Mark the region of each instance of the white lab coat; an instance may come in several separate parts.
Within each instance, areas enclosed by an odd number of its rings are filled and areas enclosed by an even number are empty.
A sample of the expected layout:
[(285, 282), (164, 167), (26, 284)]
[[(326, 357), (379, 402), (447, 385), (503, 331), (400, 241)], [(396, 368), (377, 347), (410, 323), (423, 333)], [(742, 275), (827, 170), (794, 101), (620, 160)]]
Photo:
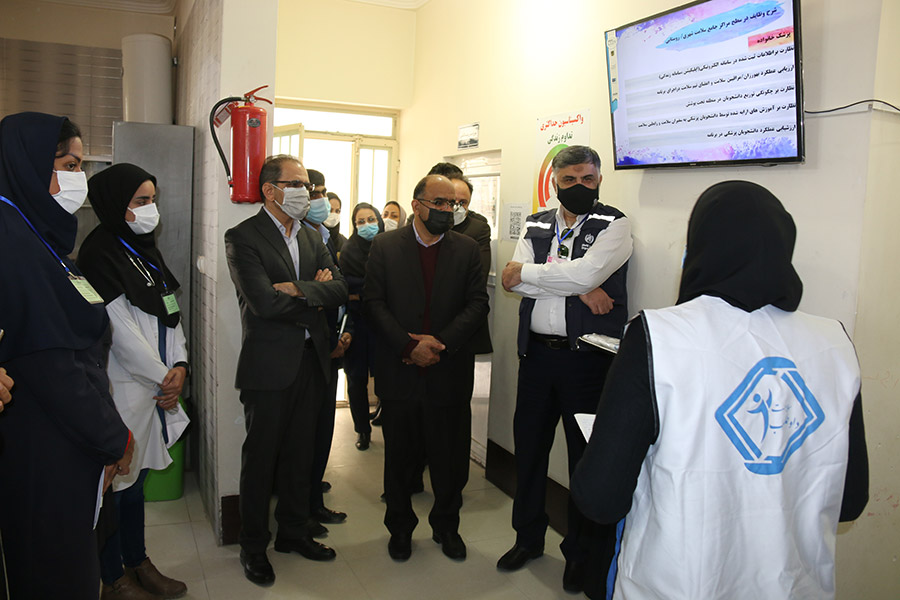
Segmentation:
[(159, 392), (158, 386), (175, 363), (187, 360), (186, 342), (181, 323), (174, 328), (168, 328), (166, 336), (166, 365), (161, 361), (158, 349), (158, 318), (145, 312), (131, 304), (123, 294), (108, 304), (106, 308), (111, 321), (112, 341), (108, 367), (112, 396), (122, 419), (133, 435), (136, 445), (129, 475), (115, 477), (113, 485), (115, 491), (129, 488), (136, 480), (142, 468), (163, 469), (173, 462), (166, 449), (177, 441), (189, 423), (189, 419), (180, 405), (166, 412), (168, 444), (163, 439), (161, 423), (154, 398)]

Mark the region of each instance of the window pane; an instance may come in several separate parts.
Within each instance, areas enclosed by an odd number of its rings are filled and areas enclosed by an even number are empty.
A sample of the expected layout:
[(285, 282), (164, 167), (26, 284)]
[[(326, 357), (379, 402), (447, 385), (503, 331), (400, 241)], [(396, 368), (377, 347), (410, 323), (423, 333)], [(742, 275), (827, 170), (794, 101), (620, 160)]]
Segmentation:
[(388, 198), (390, 152), (386, 149), (364, 147), (360, 149), (359, 160), (358, 187), (359, 191), (358, 202), (367, 202), (376, 207), (379, 211), (383, 210)]
[(303, 162), (305, 167), (320, 171), (325, 177), (327, 191), (336, 193), (342, 202), (340, 232), (348, 238), (353, 229), (350, 224), (351, 212), (351, 174), (353, 155), (353, 143), (348, 141), (312, 139), (306, 137), (304, 141)]
[(481, 214), (486, 217), (491, 228), (492, 232), (492, 239), (496, 239), (497, 231), (497, 211), (499, 206), (500, 176), (470, 176), (470, 181), (473, 186), (472, 198), (470, 204), (470, 209)]
[(373, 149), (361, 148), (359, 154), (358, 189), (358, 202), (365, 202), (373, 204), (373, 171), (374, 167), (373, 160)]
[(379, 211), (383, 210), (388, 198), (388, 179), (389, 157), (389, 151), (384, 149), (374, 150), (373, 165), (373, 197), (372, 204), (377, 207)]
[(355, 134), (389, 137), (393, 137), (393, 118), (389, 116), (383, 116), (289, 108), (275, 107), (274, 127), (299, 123), (303, 123), (305, 130), (310, 131)]

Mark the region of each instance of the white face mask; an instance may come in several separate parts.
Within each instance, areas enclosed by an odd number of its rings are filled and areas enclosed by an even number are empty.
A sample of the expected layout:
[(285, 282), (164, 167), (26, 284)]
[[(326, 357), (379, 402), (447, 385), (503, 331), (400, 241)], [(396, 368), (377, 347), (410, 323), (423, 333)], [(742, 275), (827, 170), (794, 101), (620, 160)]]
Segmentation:
[(328, 216), (323, 223), (325, 227), (330, 229), (336, 226), (340, 223), (340, 214), (332, 212)]
[(454, 210), (454, 226), (457, 226), (464, 222), (467, 216), (467, 209), (460, 204), (458, 204)]
[(127, 222), (132, 231), (136, 234), (140, 235), (152, 232), (158, 225), (160, 217), (156, 203), (151, 203), (146, 205), (134, 208), (128, 208), (135, 217), (135, 221)]
[(392, 219), (388, 218), (384, 218), (384, 229), (386, 232), (396, 230), (398, 227), (398, 222)]
[(290, 217), (298, 220), (302, 220), (306, 217), (310, 207), (309, 193), (305, 186), (297, 188), (283, 188), (284, 195), (280, 208)]
[(88, 190), (85, 172), (55, 171), (60, 189), (58, 193), (52, 195), (59, 205), (70, 214), (74, 214), (84, 203), (87, 197)]

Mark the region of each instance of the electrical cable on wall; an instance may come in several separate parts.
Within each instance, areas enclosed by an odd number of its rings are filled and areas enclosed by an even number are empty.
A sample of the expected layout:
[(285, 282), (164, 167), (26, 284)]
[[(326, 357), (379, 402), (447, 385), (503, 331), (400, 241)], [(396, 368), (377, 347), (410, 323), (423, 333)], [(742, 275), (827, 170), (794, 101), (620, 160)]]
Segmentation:
[(888, 106), (894, 110), (900, 113), (900, 108), (886, 101), (878, 99), (865, 99), (867, 100), (862, 100), (838, 107), (829, 109), (814, 111), (804, 110), (804, 114), (820, 114), (829, 113), (849, 108), (858, 105), (868, 103), (880, 103)]

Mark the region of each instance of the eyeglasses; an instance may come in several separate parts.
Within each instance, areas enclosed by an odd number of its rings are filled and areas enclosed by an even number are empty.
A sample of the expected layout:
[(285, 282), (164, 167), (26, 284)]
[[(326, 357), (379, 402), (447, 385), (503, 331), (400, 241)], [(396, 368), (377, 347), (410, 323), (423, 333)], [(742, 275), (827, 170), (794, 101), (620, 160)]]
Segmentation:
[(417, 198), (415, 199), (421, 202), (425, 202), (432, 205), (439, 210), (443, 210), (445, 207), (451, 210), (455, 209), (458, 204), (456, 200), (453, 200), (441, 198), (437, 198), (433, 200), (429, 200), (422, 198)]
[(311, 194), (315, 188), (315, 184), (310, 182), (306, 182), (299, 180), (291, 180), (287, 181), (283, 180), (277, 180), (270, 183), (277, 184), (285, 184), (285, 187), (290, 188), (295, 188), (304, 187), (308, 190)]
[(370, 217), (367, 219), (358, 219), (355, 223), (357, 227), (365, 226), (367, 224), (376, 224), (378, 221), (376, 217)]

